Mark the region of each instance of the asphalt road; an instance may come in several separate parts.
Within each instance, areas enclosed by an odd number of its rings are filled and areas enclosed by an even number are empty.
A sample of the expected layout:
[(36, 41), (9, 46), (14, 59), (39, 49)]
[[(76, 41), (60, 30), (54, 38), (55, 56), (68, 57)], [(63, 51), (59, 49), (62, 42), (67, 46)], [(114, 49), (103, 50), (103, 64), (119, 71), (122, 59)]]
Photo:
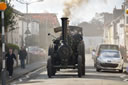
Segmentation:
[(78, 78), (77, 74), (77, 70), (71, 69), (66, 70), (62, 70), (56, 74), (57, 75), (52, 78), (48, 78), (47, 76), (47, 72), (43, 69), (41, 68), (33, 72), (28, 74), (28, 75), (23, 76), (22, 78), (18, 79), (10, 84), (13, 85), (128, 85), (128, 81), (126, 81), (125, 77), (126, 75), (122, 73), (120, 73), (113, 71), (109, 72), (111, 71), (96, 72), (95, 68), (93, 66), (93, 61), (91, 55), (87, 54), (86, 57), (86, 75), (81, 78)]

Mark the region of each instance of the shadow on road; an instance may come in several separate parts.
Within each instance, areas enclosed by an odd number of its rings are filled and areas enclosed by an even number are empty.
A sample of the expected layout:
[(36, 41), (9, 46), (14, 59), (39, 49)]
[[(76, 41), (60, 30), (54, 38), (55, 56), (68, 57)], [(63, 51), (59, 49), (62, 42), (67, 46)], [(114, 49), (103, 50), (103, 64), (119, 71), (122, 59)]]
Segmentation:
[[(86, 66), (86, 75), (81, 78), (90, 79), (98, 79), (113, 80), (117, 80), (117, 81), (121, 80), (120, 75), (120, 73), (118, 72), (112, 71), (108, 71), (96, 72), (95, 68), (92, 66)], [(57, 79), (72, 78), (78, 78), (77, 73), (77, 69), (70, 69), (68, 70), (63, 70), (56, 73), (56, 75), (51, 78), (49, 78), (47, 77), (47, 73), (42, 74), (41, 72), (39, 75), (35, 75), (37, 76), (36, 78), (41, 79)], [(34, 79), (35, 77), (34, 75)]]
[[(61, 79), (59, 80), (63, 79), (61, 80), (65, 79), (78, 78), (79, 78), (77, 75), (77, 69), (71, 69), (67, 70), (62, 70), (58, 72), (57, 72), (55, 76), (52, 76), (52, 78), (48, 78), (47, 73), (48, 72), (42, 72), (42, 71), (35, 73), (37, 74), (31, 75), (30, 79), (34, 81), (27, 81), (27, 80), (22, 83), (28, 84), (27, 83), (31, 84), (29, 83), (40, 83), (41, 82), (41, 83), (46, 80), (50, 80)], [(96, 79), (109, 80), (118, 81), (122, 81), (122, 79), (120, 77), (120, 73), (118, 72), (112, 71), (108, 71), (96, 72), (95, 68), (92, 66), (86, 66), (86, 74), (84, 77), (83, 75), (81, 79), (86, 79), (84, 80), (88, 79), (92, 80)], [(40, 79), (41, 81), (39, 81)]]

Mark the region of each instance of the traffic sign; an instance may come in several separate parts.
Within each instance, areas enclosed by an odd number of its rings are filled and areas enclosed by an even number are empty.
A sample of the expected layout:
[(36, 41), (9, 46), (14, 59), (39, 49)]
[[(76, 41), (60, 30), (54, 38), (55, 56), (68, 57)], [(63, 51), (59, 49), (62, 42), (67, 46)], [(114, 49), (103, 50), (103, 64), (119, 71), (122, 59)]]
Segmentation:
[(6, 10), (7, 6), (8, 5), (4, 2), (0, 2), (0, 10), (2, 11)]

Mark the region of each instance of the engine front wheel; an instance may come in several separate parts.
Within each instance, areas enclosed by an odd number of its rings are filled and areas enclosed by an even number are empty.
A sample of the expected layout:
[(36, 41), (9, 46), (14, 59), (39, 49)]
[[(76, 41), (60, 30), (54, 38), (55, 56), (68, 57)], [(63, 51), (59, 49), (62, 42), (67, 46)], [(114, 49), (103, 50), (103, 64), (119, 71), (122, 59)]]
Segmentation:
[(54, 77), (57, 71), (54, 67), (53, 70), (52, 74)]
[(82, 75), (85, 75), (85, 65), (83, 65), (82, 71)]
[(49, 78), (51, 78), (53, 74), (52, 63), (51, 58), (49, 58), (47, 62), (47, 74)]
[(101, 71), (101, 69), (96, 67), (96, 71), (99, 72)]
[(82, 56), (78, 56), (78, 77), (81, 77), (82, 75), (82, 71), (83, 73), (82, 69), (83, 71), (82, 64)]

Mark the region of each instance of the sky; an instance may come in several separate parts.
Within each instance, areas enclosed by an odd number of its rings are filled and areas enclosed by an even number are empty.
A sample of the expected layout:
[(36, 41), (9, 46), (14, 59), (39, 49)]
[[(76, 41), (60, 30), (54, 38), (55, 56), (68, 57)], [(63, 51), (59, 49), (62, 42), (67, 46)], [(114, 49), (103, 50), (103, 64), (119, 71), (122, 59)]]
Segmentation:
[[(88, 0), (88, 4), (87, 2), (83, 2), (81, 5), (77, 6), (72, 9), (72, 16), (71, 20), (70, 20), (72, 24), (76, 24), (79, 23), (83, 21), (87, 21), (87, 22), (91, 21), (91, 20), (95, 15), (95, 13), (108, 12), (112, 13), (113, 9), (113, 8), (117, 7), (115, 8), (121, 8), (121, 6), (124, 1), (125, 0)], [(64, 13), (63, 12), (64, 6), (65, 8), (64, 3), (70, 1), (68, 0), (43, 0), (45, 1), (33, 3), (29, 5), (29, 13), (56, 13), (58, 18), (58, 19), (62, 17)], [(25, 5), (21, 4), (15, 0), (11, 0), (13, 1), (11, 2), (14, 6), (14, 8), (20, 11), (25, 13), (26, 12), (26, 8)], [(37, 0), (25, 0), (23, 1), (32, 2)]]

